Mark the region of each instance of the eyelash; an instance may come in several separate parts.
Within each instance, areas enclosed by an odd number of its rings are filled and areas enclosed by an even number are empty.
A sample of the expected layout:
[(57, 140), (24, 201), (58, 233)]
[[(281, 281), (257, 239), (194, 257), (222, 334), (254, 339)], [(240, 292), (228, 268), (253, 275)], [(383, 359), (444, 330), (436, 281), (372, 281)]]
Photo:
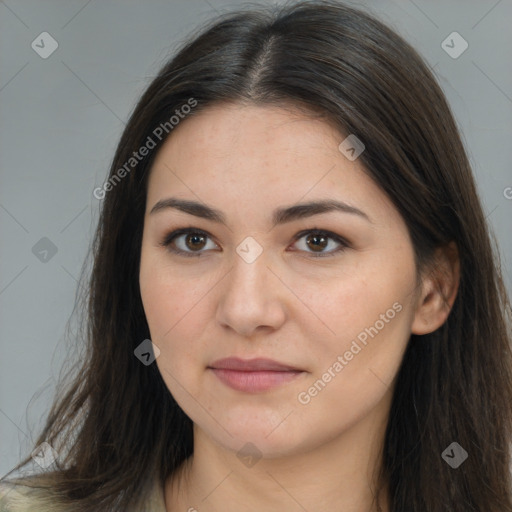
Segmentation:
[[(190, 252), (179, 249), (171, 245), (175, 238), (184, 234), (193, 234), (205, 236), (211, 239), (210, 234), (202, 230), (192, 227), (176, 229), (165, 236), (159, 245), (164, 247), (172, 253), (188, 257), (201, 257), (205, 252)], [(306, 235), (311, 234), (323, 236), (331, 239), (340, 244), (338, 248), (329, 252), (316, 254), (311, 252), (305, 251), (314, 258), (323, 258), (332, 256), (352, 246), (342, 237), (332, 232), (315, 228), (312, 229), (301, 231), (295, 235), (293, 243), (295, 243)]]

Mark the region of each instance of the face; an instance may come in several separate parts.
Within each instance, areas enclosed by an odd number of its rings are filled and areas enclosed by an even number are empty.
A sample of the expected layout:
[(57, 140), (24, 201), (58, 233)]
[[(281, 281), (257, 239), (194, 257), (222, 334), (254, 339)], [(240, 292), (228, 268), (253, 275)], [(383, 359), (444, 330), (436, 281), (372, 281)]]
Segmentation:
[[(395, 207), (365, 172), (359, 160), (351, 161), (337, 148), (345, 137), (326, 122), (276, 107), (227, 105), (208, 108), (180, 123), (159, 151), (149, 177), (140, 266), (140, 290), (152, 340), (161, 352), (155, 362), (171, 394), (207, 439), (235, 451), (249, 441), (268, 457), (310, 450), (340, 436), (388, 404), (393, 383), (410, 335), (413, 320), (416, 277), (413, 249), (405, 224)], [(296, 208), (306, 202), (340, 202), (340, 209)], [(170, 205), (170, 199), (199, 203), (196, 209)], [(216, 212), (205, 216), (206, 207)]]

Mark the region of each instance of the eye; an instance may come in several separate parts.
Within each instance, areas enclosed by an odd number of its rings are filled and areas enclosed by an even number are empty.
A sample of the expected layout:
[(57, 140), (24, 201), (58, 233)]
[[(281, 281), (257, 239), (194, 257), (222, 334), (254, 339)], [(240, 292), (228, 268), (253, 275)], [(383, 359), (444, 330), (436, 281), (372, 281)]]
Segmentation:
[[(294, 239), (294, 244), (303, 239), (305, 243), (298, 250), (308, 253), (313, 257), (324, 257), (331, 256), (351, 246), (343, 237), (328, 231), (316, 229), (303, 231), (297, 234)], [(165, 236), (160, 245), (166, 247), (170, 252), (188, 257), (200, 257), (204, 253), (203, 249), (207, 249), (207, 242), (210, 235), (204, 231), (191, 227), (176, 230)], [(329, 241), (334, 242), (335, 247), (328, 251), (323, 250), (330, 246)], [(212, 242), (214, 246), (218, 247), (216, 244)]]
[[(345, 239), (338, 235), (329, 231), (316, 229), (304, 231), (297, 234), (295, 238), (296, 242), (304, 239), (305, 243), (299, 244), (303, 247), (298, 249), (308, 253), (313, 257), (328, 257), (345, 250), (347, 248), (351, 246)], [(322, 251), (331, 244), (331, 248), (333, 243), (329, 244), (329, 240), (339, 247), (334, 248), (329, 251)], [(308, 249), (312, 249), (311, 253)]]
[[(165, 247), (171, 252), (188, 257), (200, 257), (202, 254), (201, 250), (205, 247), (205, 242), (209, 235), (208, 233), (191, 227), (192, 228), (184, 228), (176, 230), (165, 236), (164, 240), (159, 244)], [(181, 248), (175, 246), (177, 240), (184, 237), (181, 241)], [(193, 249), (190, 251), (186, 249), (191, 248)]]

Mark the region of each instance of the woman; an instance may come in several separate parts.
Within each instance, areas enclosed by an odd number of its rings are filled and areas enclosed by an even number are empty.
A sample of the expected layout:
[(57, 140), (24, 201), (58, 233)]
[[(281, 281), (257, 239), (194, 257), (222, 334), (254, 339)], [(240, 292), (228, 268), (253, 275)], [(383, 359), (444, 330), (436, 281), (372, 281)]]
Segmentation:
[(60, 457), (39, 476), (3, 484), (3, 510), (147, 511), (324, 510), (401, 512), (512, 511), (509, 444), (512, 432), (512, 361), (510, 347), (510, 308), (465, 150), (446, 100), (424, 61), (404, 40), (370, 15), (335, 2), (302, 2), (274, 14), (263, 10), (230, 14), (208, 26), (162, 69), (136, 106), (118, 146), (108, 180), (93, 193), (105, 201), (94, 244), (94, 266), (89, 286), (88, 356), (64, 396), (57, 398), (36, 446), (43, 445), (43, 461), (54, 451)]

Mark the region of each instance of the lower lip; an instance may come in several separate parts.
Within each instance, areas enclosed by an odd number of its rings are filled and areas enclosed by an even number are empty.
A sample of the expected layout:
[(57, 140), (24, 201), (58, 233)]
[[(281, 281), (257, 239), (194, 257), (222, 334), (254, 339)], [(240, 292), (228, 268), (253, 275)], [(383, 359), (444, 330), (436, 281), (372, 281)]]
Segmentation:
[(247, 392), (260, 392), (270, 390), (293, 380), (303, 373), (302, 371), (241, 371), (224, 369), (210, 368), (217, 377), (221, 381), (228, 386), (236, 390)]

